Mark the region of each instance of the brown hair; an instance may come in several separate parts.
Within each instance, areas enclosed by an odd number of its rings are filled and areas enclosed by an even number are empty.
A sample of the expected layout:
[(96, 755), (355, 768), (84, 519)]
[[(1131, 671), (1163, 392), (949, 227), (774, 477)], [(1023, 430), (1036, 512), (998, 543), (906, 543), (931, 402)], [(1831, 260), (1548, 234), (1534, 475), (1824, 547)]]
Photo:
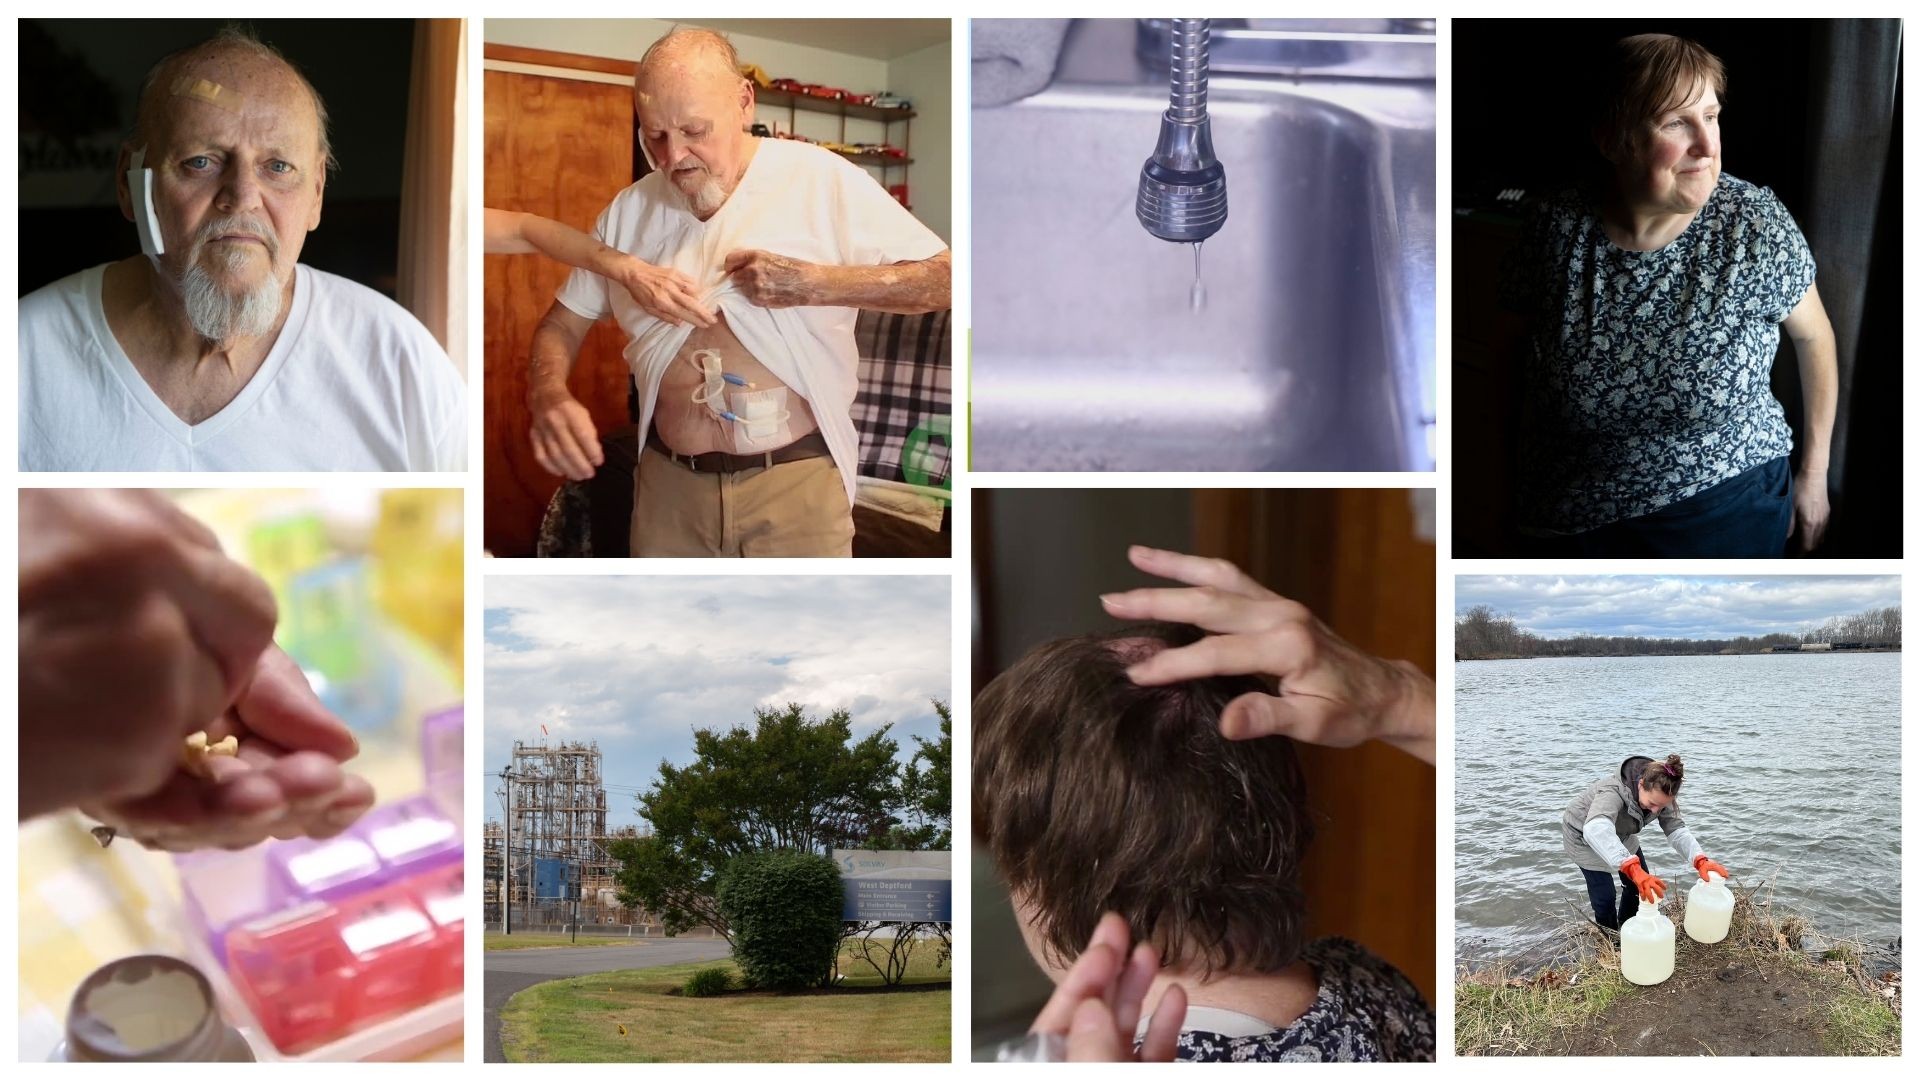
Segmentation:
[(1290, 741), (1275, 736), (1236, 743), (1218, 733), (1220, 713), (1236, 696), (1272, 688), (1253, 676), (1215, 677), (1160, 687), (1138, 687), (1124, 674), (1127, 666), (1163, 649), (1191, 644), (1204, 636), (1191, 626), (1137, 623), (1111, 632), (1057, 640), (1037, 647), (981, 690), (974, 700), (973, 825), (1006, 881), (1030, 906), (1036, 934), (1052, 959), (1066, 964), (1080, 953), (1104, 911), (1117, 911), (1128, 920), (1134, 939), (1152, 942), (1166, 961), (1214, 970), (1274, 971), (1296, 961), (1303, 946), (1305, 909), (1298, 881), (1301, 857), (1312, 835), (1303, 779)]
[(1684, 769), (1681, 759), (1678, 755), (1669, 755), (1664, 762), (1651, 759), (1643, 769), (1640, 779), (1644, 787), (1670, 795), (1677, 796), (1684, 778)]
[(1607, 153), (1618, 156), (1631, 148), (1636, 127), (1671, 110), (1692, 104), (1696, 86), (1705, 83), (1723, 103), (1727, 87), (1724, 62), (1696, 42), (1666, 34), (1640, 34), (1615, 41), (1601, 77), (1595, 84), (1597, 94), (1593, 118), (1596, 137)]

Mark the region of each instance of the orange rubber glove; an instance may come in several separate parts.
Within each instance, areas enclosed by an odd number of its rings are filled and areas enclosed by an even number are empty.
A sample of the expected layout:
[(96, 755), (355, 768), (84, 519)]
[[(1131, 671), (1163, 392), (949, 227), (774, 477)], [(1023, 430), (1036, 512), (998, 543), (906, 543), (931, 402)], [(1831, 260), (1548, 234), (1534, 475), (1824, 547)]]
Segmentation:
[(1640, 860), (1637, 856), (1622, 863), (1619, 870), (1635, 885), (1642, 900), (1648, 903), (1658, 903), (1664, 896), (1667, 886), (1663, 880), (1651, 874), (1644, 869)]
[(1703, 853), (1695, 857), (1693, 864), (1703, 881), (1710, 880), (1708, 876), (1710, 872), (1718, 873), (1724, 881), (1730, 880), (1730, 875), (1724, 866), (1715, 862)]

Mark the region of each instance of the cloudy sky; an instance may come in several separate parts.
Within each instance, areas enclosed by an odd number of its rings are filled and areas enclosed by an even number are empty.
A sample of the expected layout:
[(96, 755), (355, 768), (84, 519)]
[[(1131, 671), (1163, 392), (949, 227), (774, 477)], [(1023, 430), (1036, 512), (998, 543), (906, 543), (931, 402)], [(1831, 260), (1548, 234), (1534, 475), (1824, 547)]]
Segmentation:
[(1825, 576), (1760, 577), (1592, 576), (1463, 576), (1456, 579), (1456, 616), (1481, 603), (1516, 619), (1521, 627), (1546, 638), (1592, 635), (1713, 639), (1810, 629), (1832, 617), (1901, 604), (1899, 577)]
[[(661, 760), (689, 763), (694, 728), (752, 725), (755, 707), (802, 703), (814, 716), (848, 708), (857, 738), (888, 722), (906, 758), (915, 746), (910, 736), (937, 737), (939, 724), (930, 699), (952, 700), (950, 582), (946, 577), (733, 575), (722, 577), (594, 576), (489, 577), (485, 579), (485, 769), (495, 775), (510, 762), (514, 740), (538, 741), (544, 723), (552, 738), (599, 742), (611, 825), (638, 824), (632, 794), (651, 785)], [(496, 780), (483, 785), (487, 817), (501, 816)]]

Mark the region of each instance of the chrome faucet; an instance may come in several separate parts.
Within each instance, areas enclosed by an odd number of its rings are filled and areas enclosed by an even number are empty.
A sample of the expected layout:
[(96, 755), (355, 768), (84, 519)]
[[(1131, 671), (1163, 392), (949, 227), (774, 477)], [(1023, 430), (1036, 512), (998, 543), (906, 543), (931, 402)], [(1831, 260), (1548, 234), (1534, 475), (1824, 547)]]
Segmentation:
[(1141, 169), (1135, 212), (1144, 228), (1152, 235), (1171, 242), (1200, 243), (1218, 231), (1228, 216), (1224, 166), (1214, 157), (1206, 105), (1210, 24), (1209, 19), (1172, 19), (1171, 24), (1171, 78), (1170, 105), (1162, 118), (1156, 149)]

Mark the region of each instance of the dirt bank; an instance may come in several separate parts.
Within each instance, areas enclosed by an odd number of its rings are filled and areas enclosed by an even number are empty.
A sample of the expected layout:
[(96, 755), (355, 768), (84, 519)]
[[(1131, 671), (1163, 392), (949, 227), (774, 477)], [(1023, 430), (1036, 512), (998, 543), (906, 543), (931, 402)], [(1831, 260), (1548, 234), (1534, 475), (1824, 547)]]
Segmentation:
[[(1635, 986), (1621, 978), (1613, 945), (1595, 928), (1577, 933), (1584, 946), (1573, 960), (1522, 977), (1497, 967), (1463, 975), (1456, 982), (1456, 1052), (1461, 1055), (1700, 1055), (1733, 1056), (1898, 1055), (1900, 1042), (1900, 978), (1896, 955), (1870, 960), (1856, 944), (1823, 940), (1803, 920), (1741, 896), (1727, 941), (1700, 945), (1679, 932), (1673, 977), (1656, 986)], [(1669, 906), (1677, 925), (1683, 918), (1683, 898)]]

